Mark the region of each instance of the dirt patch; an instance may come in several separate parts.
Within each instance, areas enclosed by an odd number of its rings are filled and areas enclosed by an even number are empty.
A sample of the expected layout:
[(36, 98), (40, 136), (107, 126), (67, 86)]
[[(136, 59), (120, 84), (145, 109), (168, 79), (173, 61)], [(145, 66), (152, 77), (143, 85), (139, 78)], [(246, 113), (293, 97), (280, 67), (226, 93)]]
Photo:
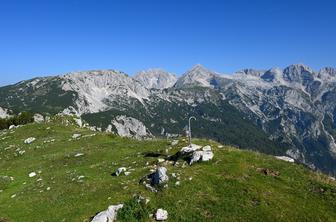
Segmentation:
[(256, 170), (261, 173), (265, 175), (270, 176), (276, 177), (280, 175), (280, 172), (279, 171), (275, 171), (267, 168), (257, 168)]

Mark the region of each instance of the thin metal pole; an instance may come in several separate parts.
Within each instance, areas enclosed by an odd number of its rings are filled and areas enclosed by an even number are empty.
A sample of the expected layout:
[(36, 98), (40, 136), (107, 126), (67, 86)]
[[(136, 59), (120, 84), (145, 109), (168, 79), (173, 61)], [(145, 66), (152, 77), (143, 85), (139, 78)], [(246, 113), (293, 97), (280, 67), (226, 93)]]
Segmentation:
[(192, 119), (196, 120), (197, 119), (193, 116), (192, 115), (189, 119), (189, 127), (188, 131), (189, 141), (189, 147), (191, 147), (191, 121)]

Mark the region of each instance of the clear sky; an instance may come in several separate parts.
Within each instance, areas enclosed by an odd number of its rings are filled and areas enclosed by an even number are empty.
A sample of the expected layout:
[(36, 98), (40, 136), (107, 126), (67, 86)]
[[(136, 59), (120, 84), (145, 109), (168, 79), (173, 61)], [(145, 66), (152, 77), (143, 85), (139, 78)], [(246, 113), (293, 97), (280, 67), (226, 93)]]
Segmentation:
[(114, 69), (121, 70), (131, 75), (138, 71), (156, 66), (180, 75), (198, 62), (213, 70), (224, 73), (231, 73), (243, 68), (265, 69), (276, 66), (283, 67), (295, 63), (304, 63), (316, 69), (326, 66), (336, 66), (336, 1), (331, 0), (163, 0), (5, 0), (0, 0), (0, 86), (37, 76), (61, 74), (72, 71), (95, 69)]

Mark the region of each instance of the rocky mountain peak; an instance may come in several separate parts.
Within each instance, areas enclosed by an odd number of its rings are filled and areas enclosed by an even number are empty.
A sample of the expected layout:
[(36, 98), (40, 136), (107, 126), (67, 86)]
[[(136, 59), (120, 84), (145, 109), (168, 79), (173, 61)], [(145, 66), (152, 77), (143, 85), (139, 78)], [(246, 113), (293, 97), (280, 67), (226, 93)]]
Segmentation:
[(325, 67), (321, 69), (318, 74), (318, 77), (321, 78), (336, 77), (336, 68), (330, 67)]
[(214, 72), (207, 69), (198, 63), (196, 66), (195, 66), (190, 70), (185, 73), (182, 77), (178, 79), (175, 85), (176, 87), (180, 87), (186, 85), (197, 85), (207, 87), (211, 87), (213, 84), (215, 78), (218, 77), (218, 74)]
[(314, 71), (309, 67), (303, 64), (293, 64), (295, 65), (291, 65), (284, 69), (283, 73), (283, 77), (285, 81), (292, 83), (299, 83), (305, 85), (314, 80)]
[(248, 68), (249, 69), (244, 69), (240, 71), (237, 72), (237, 74), (249, 75), (250, 76), (260, 77), (264, 72), (264, 71), (257, 70)]
[(77, 92), (78, 98), (76, 106), (80, 114), (87, 113), (94, 113), (103, 111), (109, 108), (110, 100), (113, 101), (118, 97), (131, 98), (135, 99), (141, 102), (149, 97), (149, 91), (137, 81), (122, 72), (113, 70), (94, 70), (96, 71), (73, 72), (62, 77), (62, 90)]
[(171, 87), (176, 83), (177, 79), (175, 75), (158, 68), (154, 68), (156, 69), (150, 69), (143, 71), (140, 72), (133, 78), (138, 81), (144, 86), (147, 88), (149, 88), (162, 89)]
[(282, 76), (283, 70), (279, 68), (273, 68), (271, 69), (266, 71), (265, 73), (261, 75), (261, 79), (262, 79), (267, 82), (281, 82), (282, 79), (283, 81)]

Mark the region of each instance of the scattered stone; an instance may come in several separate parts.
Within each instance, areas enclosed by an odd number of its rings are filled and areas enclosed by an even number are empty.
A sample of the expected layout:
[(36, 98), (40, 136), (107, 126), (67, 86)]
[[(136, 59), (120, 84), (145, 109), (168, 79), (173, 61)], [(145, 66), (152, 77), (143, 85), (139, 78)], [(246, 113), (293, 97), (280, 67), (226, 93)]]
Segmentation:
[(48, 186), (46, 190), (48, 191), (52, 188), (49, 187)]
[(10, 198), (15, 198), (16, 196), (16, 194), (14, 194), (10, 196), (12, 197)]
[(181, 185), (180, 184), (180, 181), (176, 181), (175, 184), (177, 186)]
[(151, 181), (152, 184), (155, 185), (164, 183), (168, 181), (169, 179), (168, 175), (167, 174), (167, 169), (164, 167), (159, 167), (152, 176)]
[(190, 153), (197, 150), (201, 148), (201, 146), (195, 144), (191, 144), (191, 146), (184, 147), (181, 149), (181, 153)]
[(145, 185), (146, 189), (147, 189), (152, 192), (156, 193), (159, 191), (153, 187), (149, 184), (145, 183)]
[(130, 174), (131, 172), (124, 172), (125, 176), (131, 175)]
[[(185, 168), (186, 166), (186, 162), (183, 162), (182, 166), (180, 167)], [(177, 163), (178, 163), (178, 162), (177, 161)]]
[(14, 125), (10, 125), (9, 128), (9, 130), (14, 129), (17, 127)]
[(82, 134), (73, 134), (72, 139), (77, 139), (82, 136), (80, 135)]
[(160, 221), (164, 221), (168, 219), (168, 213), (167, 211), (162, 209), (158, 209), (155, 214), (155, 220)]
[(35, 172), (31, 172), (31, 174), (30, 172), (28, 176), (31, 178), (36, 176), (37, 174)]
[(171, 143), (172, 146), (174, 146), (178, 144), (180, 142), (177, 140), (173, 140)]
[(276, 156), (274, 157), (280, 160), (282, 160), (288, 162), (294, 163), (296, 161), (294, 159), (286, 156)]
[(24, 141), (25, 144), (30, 144), (36, 140), (36, 138), (32, 137), (30, 137), (25, 140)]
[(75, 154), (75, 157), (79, 157), (85, 155), (82, 153), (79, 153)]
[(149, 199), (144, 197), (140, 195), (136, 196), (138, 195), (135, 195), (133, 196), (137, 198), (137, 201), (138, 203), (142, 203), (146, 205), (151, 201)]
[(189, 177), (189, 181), (190, 181), (194, 178), (191, 177)]
[(224, 146), (223, 145), (219, 145), (218, 148), (223, 148)]
[(53, 139), (49, 140), (43, 141), (43, 143), (50, 143), (55, 142), (55, 139)]
[(17, 152), (18, 150), (19, 155), (23, 155), (26, 151), (24, 150), (20, 150), (20, 148), (16, 149)]
[(116, 220), (117, 216), (117, 212), (122, 208), (123, 208), (123, 204), (118, 204), (120, 205), (112, 205), (108, 207), (108, 209), (99, 213), (93, 218), (91, 222), (112, 222)]
[(121, 167), (117, 169), (117, 171), (112, 175), (116, 176), (119, 176), (121, 173), (126, 171), (126, 167)]
[(79, 177), (78, 175), (78, 180), (84, 179), (86, 177), (82, 175), (80, 175)]

